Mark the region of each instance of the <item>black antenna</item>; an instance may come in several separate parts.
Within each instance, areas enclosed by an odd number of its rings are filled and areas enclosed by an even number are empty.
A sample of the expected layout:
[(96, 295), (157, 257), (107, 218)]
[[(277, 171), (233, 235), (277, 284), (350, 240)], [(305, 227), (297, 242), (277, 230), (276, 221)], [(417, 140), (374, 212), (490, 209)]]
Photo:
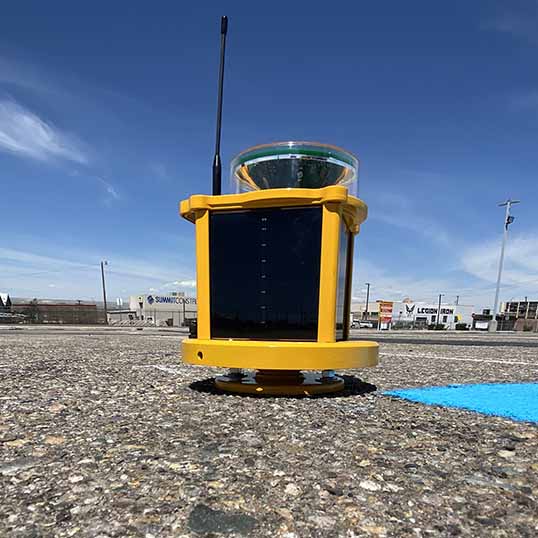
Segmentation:
[(221, 129), (222, 107), (223, 85), (224, 72), (225, 50), (228, 21), (227, 16), (221, 16), (221, 37), (220, 60), (219, 76), (218, 99), (215, 152), (213, 163), (213, 195), (221, 195), (221, 168), (220, 151)]

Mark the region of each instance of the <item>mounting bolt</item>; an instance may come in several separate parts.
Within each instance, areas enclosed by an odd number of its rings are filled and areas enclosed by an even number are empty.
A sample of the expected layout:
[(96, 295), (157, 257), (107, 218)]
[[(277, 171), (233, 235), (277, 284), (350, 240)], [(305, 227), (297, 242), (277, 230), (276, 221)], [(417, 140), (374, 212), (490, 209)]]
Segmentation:
[(244, 375), (241, 368), (229, 368), (227, 376), (230, 378), (235, 379), (239, 379), (243, 377)]

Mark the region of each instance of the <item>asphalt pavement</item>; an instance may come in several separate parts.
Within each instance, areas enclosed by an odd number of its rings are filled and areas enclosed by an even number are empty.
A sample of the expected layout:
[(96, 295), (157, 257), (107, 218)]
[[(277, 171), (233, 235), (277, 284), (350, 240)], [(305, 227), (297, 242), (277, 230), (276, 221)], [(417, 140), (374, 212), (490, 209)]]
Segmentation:
[(180, 364), (180, 335), (144, 332), (63, 333), (0, 332), (0, 537), (123, 537), (252, 536), (292, 538), (307, 537), (536, 536), (538, 532), (538, 426), (463, 410), (412, 403), (382, 394), (389, 389), (460, 383), (537, 381), (538, 359), (535, 346), (472, 345), (474, 336), (446, 336), (424, 343), (429, 336), (397, 337), (381, 343), (379, 367), (346, 373), (347, 388), (341, 396), (313, 398), (259, 398), (224, 395), (213, 390), (211, 380), (220, 370)]

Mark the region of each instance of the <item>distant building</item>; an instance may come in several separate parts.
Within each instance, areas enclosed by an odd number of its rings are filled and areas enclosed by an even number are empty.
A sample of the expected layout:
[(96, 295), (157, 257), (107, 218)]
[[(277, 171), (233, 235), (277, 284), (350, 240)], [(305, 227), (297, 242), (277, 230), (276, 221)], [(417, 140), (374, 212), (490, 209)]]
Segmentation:
[(379, 304), (374, 301), (370, 301), (368, 305), (368, 310), (366, 311), (366, 303), (352, 303), (351, 308), (352, 323), (357, 323), (361, 321), (377, 324), (379, 317)]
[(3, 313), (10, 313), (12, 304), (9, 294), (4, 292), (0, 292), (0, 312)]
[(35, 299), (31, 300), (25, 299), (13, 301), (12, 310), (13, 314), (20, 314), (24, 316), (24, 321), (28, 323), (63, 324), (78, 324), (91, 325), (101, 323), (105, 320), (98, 310), (96, 304), (82, 301), (64, 301), (42, 300)]
[(455, 329), (457, 324), (466, 325), (467, 328), (471, 328), (473, 321), (472, 314), (475, 306), (469, 305), (441, 303), (440, 313), (438, 310), (438, 303), (434, 303), (399, 301), (393, 302), (392, 319), (393, 328), (410, 326), (416, 328), (421, 327), (425, 327), (439, 323), (448, 329)]
[(473, 313), (473, 323), (472, 328), (476, 330), (487, 331), (490, 324), (490, 322), (493, 318), (492, 314), (490, 309), (483, 309), (481, 313)]
[(21, 321), (22, 318), (16, 314), (12, 313), (12, 302), (10, 297), (8, 293), (4, 292), (0, 292), (0, 323), (5, 324), (17, 323)]
[(515, 320), (520, 319), (526, 319), (533, 320), (538, 319), (538, 301), (510, 301), (503, 304), (502, 313), (506, 318)]
[(149, 294), (135, 295), (130, 297), (128, 315), (134, 313), (136, 320), (146, 321), (158, 326), (185, 326), (197, 318), (197, 301), (195, 297), (188, 297), (182, 292), (173, 292), (168, 294)]
[(136, 312), (128, 309), (114, 309), (107, 311), (108, 317), (108, 323), (111, 325), (134, 325), (134, 322), (138, 320)]
[(501, 309), (501, 313), (498, 317), (499, 327), (500, 330), (538, 331), (538, 301), (526, 301), (510, 301), (503, 304)]
[[(365, 303), (352, 303), (352, 322), (357, 323), (367, 321), (377, 326), (379, 319), (379, 308), (381, 303), (388, 318), (385, 325), (389, 324), (394, 328), (425, 328), (430, 325), (435, 325), (439, 318), (439, 323), (449, 329), (455, 329), (457, 324), (465, 325), (467, 328), (471, 328), (473, 323), (473, 313), (474, 307), (471, 305), (441, 304), (441, 311), (438, 319), (438, 303), (415, 302), (409, 299), (401, 301), (373, 301), (369, 303), (367, 313)], [(389, 305), (392, 306), (392, 314), (390, 310)]]

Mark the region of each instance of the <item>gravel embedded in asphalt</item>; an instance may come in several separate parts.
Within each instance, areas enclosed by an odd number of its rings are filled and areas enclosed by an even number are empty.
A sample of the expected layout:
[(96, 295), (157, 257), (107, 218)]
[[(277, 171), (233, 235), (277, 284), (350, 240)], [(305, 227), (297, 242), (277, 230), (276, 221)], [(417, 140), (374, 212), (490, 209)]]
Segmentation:
[(412, 336), (408, 343), (382, 343), (380, 367), (345, 373), (348, 386), (344, 396), (306, 399), (269, 399), (223, 395), (211, 390), (210, 378), (222, 371), (179, 364), (180, 336), (109, 332), (92, 336), (2, 333), (0, 363), (0, 537), (113, 537), (260, 536), (288, 538), (378, 536), (535, 536), (538, 532), (538, 426), (460, 410), (421, 405), (384, 396), (382, 390), (414, 386), (480, 382), (537, 381), (538, 365), (537, 348), (451, 345), (414, 345)]

